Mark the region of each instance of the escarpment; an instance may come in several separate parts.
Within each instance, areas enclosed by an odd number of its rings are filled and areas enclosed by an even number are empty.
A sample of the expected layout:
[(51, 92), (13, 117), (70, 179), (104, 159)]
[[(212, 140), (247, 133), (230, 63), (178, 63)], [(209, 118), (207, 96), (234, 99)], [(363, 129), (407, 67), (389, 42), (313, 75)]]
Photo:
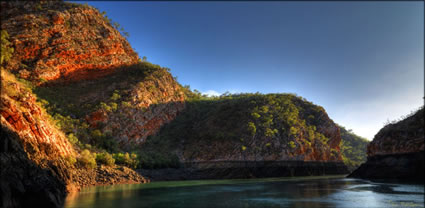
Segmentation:
[(60, 207), (63, 203), (67, 192), (78, 190), (81, 187), (91, 185), (123, 183), (140, 183), (148, 181), (130, 169), (121, 167), (112, 168), (100, 166), (93, 168), (84, 168), (75, 161), (82, 157), (77, 150), (68, 140), (63, 132), (53, 123), (52, 119), (36, 100), (36, 96), (32, 93), (32, 89), (16, 79), (13, 75), (2, 69), (1, 74), (1, 100), (0, 111), (1, 127), (0, 160), (1, 164), (0, 179), (1, 183), (0, 188), (1, 197), (0, 206), (5, 207), (27, 207), (31, 206), (50, 207)]
[(353, 172), (349, 177), (376, 179), (393, 179), (407, 181), (423, 182), (424, 166), (424, 129), (425, 125), (424, 120), (424, 109), (422, 106), (419, 110), (399, 122), (389, 124), (382, 128), (375, 136), (372, 142), (368, 145), (367, 150), (368, 157), (366, 162)]
[(26, 2), (16, 1), (1, 2), (2, 11), (1, 16), (1, 28), (9, 33), (11, 43), (15, 51), (8, 65), (8, 69), (14, 71), (22, 78), (33, 80), (38, 83), (42, 83), (46, 81), (61, 79), (71, 80), (92, 79), (110, 73), (119, 67), (137, 63), (138, 57), (124, 37), (112, 26), (112, 22), (103, 16), (97, 9), (87, 6), (59, 1), (30, 1)]

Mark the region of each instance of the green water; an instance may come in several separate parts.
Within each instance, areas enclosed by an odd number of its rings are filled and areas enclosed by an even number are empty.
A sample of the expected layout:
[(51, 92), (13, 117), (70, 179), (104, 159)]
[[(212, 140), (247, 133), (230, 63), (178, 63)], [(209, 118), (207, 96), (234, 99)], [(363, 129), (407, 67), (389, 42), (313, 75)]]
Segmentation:
[(207, 207), (215, 208), (220, 207), (243, 208), (291, 207), (308, 208), (341, 207), (354, 208), (358, 207), (379, 208), (404, 207), (408, 208), (417, 207), (424, 207), (424, 185), (416, 185), (385, 183), (376, 183), (365, 180), (347, 179), (342, 176), (327, 176), (325, 177), (304, 177), (236, 180), (213, 180), (191, 181), (156, 182), (146, 184), (103, 186), (88, 188), (67, 197), (64, 208), (109, 208), (113, 207), (126, 208), (163, 207), (171, 208), (178, 207), (184, 208)]

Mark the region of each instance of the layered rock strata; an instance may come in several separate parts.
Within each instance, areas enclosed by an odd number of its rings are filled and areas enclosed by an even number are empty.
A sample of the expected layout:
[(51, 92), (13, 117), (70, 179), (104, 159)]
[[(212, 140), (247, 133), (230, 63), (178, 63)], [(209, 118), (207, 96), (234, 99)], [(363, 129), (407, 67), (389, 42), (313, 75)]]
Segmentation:
[(60, 1), (5, 1), (0, 3), (2, 8), (1, 19), (1, 29), (8, 32), (15, 52), (8, 64), (8, 68), (17, 73), (23, 78), (32, 80), (39, 83), (62, 78), (71, 80), (92, 79), (109, 73), (113, 69), (137, 63), (138, 57), (127, 41), (113, 25), (113, 23), (96, 9), (88, 6)]

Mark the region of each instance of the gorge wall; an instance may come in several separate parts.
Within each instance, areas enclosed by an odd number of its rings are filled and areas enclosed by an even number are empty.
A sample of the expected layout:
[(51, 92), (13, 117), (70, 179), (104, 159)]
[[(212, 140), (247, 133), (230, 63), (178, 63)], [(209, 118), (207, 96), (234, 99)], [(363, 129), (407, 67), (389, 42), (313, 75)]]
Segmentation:
[(368, 157), (366, 163), (362, 164), (359, 168), (349, 175), (349, 177), (373, 179), (390, 179), (406, 181), (420, 182), (424, 182), (424, 134), (424, 129), (425, 125), (424, 120), (424, 109), (422, 106), (420, 109), (402, 120), (395, 123), (388, 124), (376, 134), (372, 142), (368, 145), (367, 150)]
[[(141, 183), (149, 181), (130, 169), (119, 165), (111, 167), (100, 165), (93, 168), (85, 168), (75, 163), (75, 159), (81, 158), (81, 148), (71, 144), (67, 138), (69, 132), (64, 131), (62, 126), (58, 125), (51, 110), (46, 110), (46, 106), (38, 93), (48, 88), (54, 90), (54, 86), (61, 86), (70, 83), (96, 79), (115, 73), (140, 62), (137, 55), (130, 46), (125, 38), (113, 27), (111, 22), (95, 9), (87, 6), (59, 1), (36, 1), (30, 2), (12, 1), (6, 2), (2, 1), (1, 6), (1, 29), (8, 32), (10, 45), (14, 50), (13, 56), (1, 67), (1, 137), (0, 160), (1, 164), (0, 207), (61, 207), (67, 192), (78, 190), (82, 187), (92, 185), (127, 183)], [(54, 105), (61, 104), (53, 102)]]
[[(38, 1), (30, 2), (10, 1), (1, 3), (1, 29), (7, 31), (14, 54), (2, 67), (1, 76), (1, 162), (1, 191), (1, 206), (6, 207), (25, 207), (29, 205), (44, 207), (60, 207), (66, 193), (89, 185), (148, 182), (145, 178), (128, 168), (118, 165), (101, 165), (94, 163), (96, 167), (86, 168), (74, 160), (84, 159), (84, 152), (89, 150), (93, 153), (105, 154), (138, 151), (143, 168), (177, 167), (182, 164), (201, 162), (210, 162), (217, 166), (199, 167), (183, 167), (187, 169), (196, 169), (195, 174), (204, 174), (200, 178), (288, 176), (300, 175), (345, 174), (347, 169), (342, 163), (340, 146), (341, 138), (338, 126), (330, 119), (323, 108), (292, 94), (241, 94), (208, 99), (195, 96), (193, 92), (181, 86), (166, 68), (141, 60), (111, 21), (96, 9), (88, 6), (60, 1)], [(255, 166), (244, 167), (221, 165), (231, 161), (242, 161)], [(279, 166), (271, 164), (257, 166), (265, 161), (289, 161)]]

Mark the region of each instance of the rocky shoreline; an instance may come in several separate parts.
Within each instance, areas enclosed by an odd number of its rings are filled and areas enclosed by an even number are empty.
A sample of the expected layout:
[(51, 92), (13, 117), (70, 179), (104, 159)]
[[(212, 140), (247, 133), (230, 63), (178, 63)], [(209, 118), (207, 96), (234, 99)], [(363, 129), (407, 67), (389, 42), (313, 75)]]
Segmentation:
[(347, 167), (341, 162), (327, 162), (305, 161), (279, 161), (275, 162), (271, 161), (263, 162), (253, 162), (234, 161), (230, 162), (205, 162), (193, 164), (186, 164), (179, 168), (151, 169), (142, 169), (136, 170), (137, 172), (153, 181), (187, 180), (218, 179), (240, 179), (255, 178), (278, 177), (307, 176), (328, 175), (347, 174), (349, 173)]
[(411, 153), (399, 154), (376, 155), (368, 158), (368, 161), (362, 165), (347, 177), (354, 178), (361, 178), (374, 180), (378, 179), (383, 180), (393, 180), (403, 182), (407, 182), (424, 183), (424, 151)]

